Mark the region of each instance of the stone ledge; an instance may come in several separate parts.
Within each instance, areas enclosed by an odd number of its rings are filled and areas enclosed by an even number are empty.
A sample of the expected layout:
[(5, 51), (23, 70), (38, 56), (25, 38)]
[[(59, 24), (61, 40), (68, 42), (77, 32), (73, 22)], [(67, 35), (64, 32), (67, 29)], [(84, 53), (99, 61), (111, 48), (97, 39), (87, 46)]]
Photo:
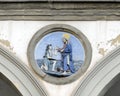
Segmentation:
[(120, 0), (0, 0), (0, 2), (120, 2)]
[(27, 3), (17, 3), (13, 2), (15, 3), (0, 3), (0, 20), (47, 20), (51, 21), (61, 20), (68, 21), (66, 20), (74, 21), (83, 20), (81, 21), (87, 20), (85, 21), (98, 20), (120, 20), (120, 3), (59, 3), (34, 3), (31, 2)]

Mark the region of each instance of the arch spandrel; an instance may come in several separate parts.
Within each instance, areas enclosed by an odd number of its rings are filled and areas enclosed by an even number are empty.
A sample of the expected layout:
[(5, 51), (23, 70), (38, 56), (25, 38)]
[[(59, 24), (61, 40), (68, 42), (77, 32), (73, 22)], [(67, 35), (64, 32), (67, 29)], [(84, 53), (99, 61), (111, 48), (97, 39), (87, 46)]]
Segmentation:
[(47, 91), (46, 93), (44, 88), (43, 90), (43, 85), (38, 82), (36, 78), (35, 78), (33, 74), (27, 67), (27, 66), (16, 57), (15, 57), (13, 53), (11, 53), (7, 50), (1, 46), (0, 47), (0, 72), (13, 83), (13, 84), (22, 95), (23, 96), (48, 96), (47, 93)]
[(105, 92), (107, 92), (107, 91), (110, 87), (111, 86), (113, 85), (116, 79), (114, 79), (120, 72), (120, 46), (117, 48), (109, 54), (98, 63), (96, 65), (92, 70), (91, 69), (89, 73), (87, 73), (87, 74), (81, 81), (77, 87), (74, 91), (73, 93), (75, 93), (71, 96), (104, 96)]

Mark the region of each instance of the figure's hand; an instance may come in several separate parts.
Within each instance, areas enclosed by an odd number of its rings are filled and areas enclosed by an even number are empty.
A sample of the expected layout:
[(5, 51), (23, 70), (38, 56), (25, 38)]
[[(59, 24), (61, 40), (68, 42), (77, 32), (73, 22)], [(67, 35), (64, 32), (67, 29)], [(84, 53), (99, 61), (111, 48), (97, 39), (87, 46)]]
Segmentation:
[(60, 49), (57, 45), (55, 49), (56, 49), (59, 53)]
[(55, 48), (56, 50), (60, 49), (57, 45)]

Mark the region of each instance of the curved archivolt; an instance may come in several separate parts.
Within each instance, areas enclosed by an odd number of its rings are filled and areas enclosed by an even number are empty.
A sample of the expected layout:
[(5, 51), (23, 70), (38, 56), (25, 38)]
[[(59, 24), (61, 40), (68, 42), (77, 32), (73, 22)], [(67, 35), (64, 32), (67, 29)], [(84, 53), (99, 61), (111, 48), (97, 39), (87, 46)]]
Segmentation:
[(1, 46), (0, 47), (0, 73), (2, 73), (6, 78), (10, 80), (10, 81), (22, 95), (23, 96), (47, 96), (47, 95), (44, 89), (43, 90), (43, 85), (38, 83), (38, 82), (35, 78), (32, 72), (30, 71), (29, 70), (19, 59), (14, 56), (14, 54), (9, 52)]
[(116, 77), (120, 77), (118, 74), (120, 73), (120, 45), (119, 47), (114, 50), (114, 51), (109, 54), (104, 58), (97, 64), (96, 65), (84, 78), (79, 84), (77, 88), (77, 89), (74, 90), (74, 94), (71, 96), (104, 96), (105, 94), (108, 90), (116, 81), (117, 80)]

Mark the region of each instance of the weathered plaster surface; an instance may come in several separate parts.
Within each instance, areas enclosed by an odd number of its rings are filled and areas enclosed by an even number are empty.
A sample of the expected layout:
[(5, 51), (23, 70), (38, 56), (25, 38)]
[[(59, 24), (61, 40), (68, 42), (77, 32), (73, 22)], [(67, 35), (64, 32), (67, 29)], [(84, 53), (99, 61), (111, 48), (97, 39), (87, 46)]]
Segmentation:
[[(30, 41), (33, 35), (39, 30), (43, 27), (50, 24), (67, 24), (77, 28), (78, 29), (87, 37), (90, 42), (93, 49), (93, 51), (91, 65), (88, 70), (87, 72), (102, 58), (107, 54), (118, 46), (120, 45), (120, 22), (118, 21), (0, 21), (0, 34), (3, 34), (1, 35), (0, 36), (0, 44), (4, 45), (7, 48), (11, 51), (16, 53), (16, 56), (22, 60), (29, 68), (30, 66), (27, 59), (27, 48)], [(48, 91), (49, 95), (50, 96), (56, 96), (57, 93), (57, 96), (70, 96), (70, 95), (75, 87), (77, 86), (80, 80), (83, 76), (76, 81), (70, 84), (57, 86), (57, 85), (50, 84), (44, 81), (39, 78), (41, 82), (44, 82), (43, 83)], [(61, 94), (58, 94), (59, 93)]]
[(110, 39), (111, 45), (112, 46), (118, 46), (118, 45), (120, 42), (120, 33), (117, 37), (111, 40)]
[(12, 52), (13, 48), (10, 43), (10, 41), (2, 39), (0, 39), (0, 43), (4, 46), (11, 50)]
[[(99, 55), (100, 53), (103, 57), (104, 56), (109, 52), (111, 51), (111, 47), (118, 47), (120, 44), (120, 34), (118, 34), (115, 38), (111, 37), (112, 39), (107, 41), (107, 43), (104, 42), (104, 41), (99, 43), (97, 47), (98, 47)], [(102, 47), (100, 47), (100, 46), (104, 43), (106, 45)], [(106, 46), (108, 47), (105, 47)]]

